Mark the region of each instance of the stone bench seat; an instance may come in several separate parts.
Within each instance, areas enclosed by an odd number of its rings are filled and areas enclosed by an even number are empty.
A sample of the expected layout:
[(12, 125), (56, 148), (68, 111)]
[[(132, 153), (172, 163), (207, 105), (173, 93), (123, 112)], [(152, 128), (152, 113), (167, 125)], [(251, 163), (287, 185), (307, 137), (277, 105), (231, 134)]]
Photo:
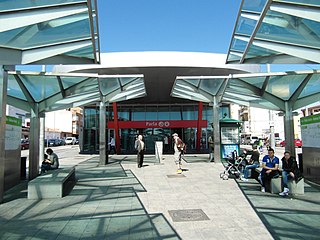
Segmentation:
[(75, 167), (69, 168), (62, 168), (55, 170), (51, 170), (44, 174), (39, 176), (32, 180), (28, 182), (28, 199), (38, 199), (57, 198), (61, 198), (66, 195), (71, 191), (74, 186), (76, 182), (75, 171)]
[[(280, 176), (275, 178), (272, 178), (269, 186), (268, 183), (265, 190), (274, 194), (278, 194), (278, 193), (282, 192), (282, 177), (280, 172)], [(304, 194), (304, 180), (303, 178), (297, 183), (293, 180), (289, 180), (288, 183), (288, 187), (290, 191), (289, 193), (294, 195), (299, 194)], [(259, 175), (262, 169), (261, 167), (254, 170)]]

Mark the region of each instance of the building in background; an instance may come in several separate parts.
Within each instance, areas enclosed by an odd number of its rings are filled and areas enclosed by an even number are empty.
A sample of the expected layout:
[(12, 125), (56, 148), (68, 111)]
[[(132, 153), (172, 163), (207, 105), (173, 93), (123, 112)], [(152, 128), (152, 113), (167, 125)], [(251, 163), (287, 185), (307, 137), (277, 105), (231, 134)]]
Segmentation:
[[(78, 138), (79, 136), (80, 130), (82, 127), (82, 108), (74, 108), (46, 113), (45, 122), (45, 139), (62, 139), (70, 136)], [(18, 118), (22, 120), (22, 134), (21, 139), (29, 139), (30, 123), (29, 113), (15, 107), (7, 105), (6, 114), (10, 116)]]

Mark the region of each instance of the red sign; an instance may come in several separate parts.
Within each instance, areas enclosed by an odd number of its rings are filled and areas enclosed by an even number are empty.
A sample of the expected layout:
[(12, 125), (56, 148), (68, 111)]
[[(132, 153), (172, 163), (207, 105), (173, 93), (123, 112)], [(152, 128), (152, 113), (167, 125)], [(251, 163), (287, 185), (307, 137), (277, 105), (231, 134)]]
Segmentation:
[[(152, 121), (153, 120), (149, 121), (118, 121), (119, 128), (143, 128), (141, 129), (150, 128), (184, 128), (191, 127), (196, 128), (197, 126), (198, 121), (196, 120), (170, 120), (172, 121), (166, 120), (162, 120), (156, 121), (158, 120)], [(206, 128), (207, 126), (207, 120), (201, 120), (200, 123), (200, 127), (202, 128)], [(114, 128), (114, 122), (108, 122), (108, 128)]]

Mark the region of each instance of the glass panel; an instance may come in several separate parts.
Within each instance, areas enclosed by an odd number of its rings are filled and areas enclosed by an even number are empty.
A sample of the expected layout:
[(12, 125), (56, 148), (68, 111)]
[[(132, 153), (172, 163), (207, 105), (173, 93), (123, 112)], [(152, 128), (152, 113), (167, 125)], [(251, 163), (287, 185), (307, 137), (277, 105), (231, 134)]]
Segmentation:
[(259, 88), (262, 88), (264, 82), (266, 78), (267, 77), (256, 77), (252, 78), (238, 78), (250, 84)]
[(228, 61), (238, 61), (242, 58), (240, 56), (230, 53), (228, 57)]
[(99, 116), (98, 109), (94, 108), (85, 108), (84, 111), (84, 128), (90, 129), (93, 128), (97, 128), (99, 126), (98, 122)]
[[(55, 5), (59, 5), (59, 7), (62, 3), (62, 1), (60, 0), (50, 0), (42, 1), (26, 0), (20, 1), (22, 0), (1, 0), (0, 3), (0, 11), (7, 10), (11, 10), (11, 9), (15, 10), (26, 9), (24, 8), (41, 7)], [(83, 0), (63, 0), (63, 3), (72, 3), (83, 2)]]
[(60, 77), (62, 81), (63, 88), (66, 89), (79, 83), (86, 79), (87, 78), (81, 77), (67, 77), (61, 76), (63, 77)]
[(61, 91), (56, 77), (46, 76), (39, 76), (23, 75), (19, 75), (22, 81), (36, 102), (39, 102)]
[(244, 11), (256, 12), (260, 13), (263, 9), (267, 1), (268, 0), (244, 0), (243, 6), (242, 9)]
[(236, 34), (240, 34), (250, 36), (252, 33), (254, 29), (257, 22), (257, 20), (252, 19), (244, 17), (245, 16), (246, 16), (245, 14), (242, 16), (240, 16), (237, 27), (235, 32)]
[(299, 97), (300, 98), (308, 96), (313, 94), (318, 93), (320, 92), (320, 74), (313, 74), (313, 75), (303, 90)]
[(220, 87), (224, 80), (225, 79), (202, 79), (200, 85), (200, 89), (201, 89), (211, 94), (212, 95), (216, 95)]
[(143, 107), (135, 107), (133, 108), (132, 109), (132, 121), (144, 121), (145, 119), (145, 108)]
[(231, 49), (230, 49), (231, 51), (242, 52), (244, 51), (247, 45), (247, 42), (242, 40), (236, 39), (234, 38), (232, 42)]
[(80, 48), (76, 50), (70, 51), (64, 54), (64, 55), (76, 57), (84, 57), (92, 59), (94, 58), (94, 53), (91, 51), (93, 51), (92, 46), (88, 46), (86, 47)]
[(146, 106), (146, 120), (157, 120), (157, 107), (155, 106)]
[(23, 100), (27, 100), (24, 95), (20, 88), (20, 87), (17, 82), (14, 76), (12, 75), (8, 75), (8, 80), (7, 95), (18, 98)]
[(196, 132), (197, 132), (196, 128), (185, 128), (184, 130), (184, 134), (185, 144), (187, 145), (187, 149), (190, 150), (196, 149)]
[[(277, 55), (281, 53), (279, 52), (277, 52), (264, 48), (253, 45), (251, 45), (248, 52), (246, 56), (246, 60), (247, 59), (258, 57), (268, 56), (273, 55)], [(257, 61), (259, 61), (259, 63), (271, 63), (273, 62), (269, 59), (258, 59), (258, 58), (254, 60)]]
[(183, 105), (182, 120), (196, 120), (198, 119), (197, 112), (195, 110), (194, 106), (184, 106)]
[(121, 106), (118, 110), (118, 120), (121, 121), (130, 121), (131, 119), (131, 108), (129, 107)]
[(213, 118), (213, 108), (210, 106), (204, 106), (203, 109), (203, 114), (202, 112), (203, 118), (203, 120), (207, 120), (209, 125), (210, 125), (211, 122), (212, 124)]
[(177, 82), (178, 84), (178, 82), (183, 84), (183, 81), (184, 81), (196, 87), (199, 85), (200, 79), (184, 79), (182, 82), (182, 80), (178, 80)]
[[(41, 45), (47, 45), (55, 43), (63, 43), (69, 41), (86, 38), (90, 38), (91, 36), (89, 23), (87, 19), (73, 23), (70, 23), (65, 25), (61, 25), (52, 27), (53, 23), (49, 22), (44, 22), (40, 24), (43, 27), (39, 28), (39, 24), (37, 25), (24, 27), (17, 29), (6, 31), (5, 34), (0, 34), (3, 35), (6, 37), (0, 39), (1, 44), (7, 47), (12, 47), (16, 48), (23, 49), (34, 47)], [(59, 19), (59, 21), (70, 21), (69, 17)], [(15, 40), (8, 41), (11, 38)], [(87, 15), (83, 15), (84, 17)]]
[(309, 5), (320, 6), (320, 4), (319, 0), (278, 0), (279, 2), (283, 2), (288, 3), (286, 2), (301, 4)]
[(122, 77), (124, 78), (119, 78), (120, 81), (122, 86), (134, 81), (138, 79), (137, 77)]
[(169, 106), (163, 107), (165, 106), (158, 106), (158, 120), (169, 120), (170, 118), (169, 110)]
[(250, 95), (255, 96), (256, 94), (245, 86), (239, 81), (235, 79), (231, 79), (233, 80), (229, 81), (228, 86), (226, 90), (226, 92), (238, 93), (239, 94)]
[(119, 79), (117, 78), (100, 78), (100, 88), (103, 95), (106, 95), (119, 89), (120, 89)]
[(219, 115), (219, 119), (228, 118), (230, 118), (230, 111), (229, 106), (224, 106), (220, 107)]
[(182, 119), (181, 112), (181, 107), (179, 106), (171, 106), (170, 116), (170, 120), (182, 120), (181, 117)]
[(295, 43), (296, 44), (309, 46), (320, 47), (320, 43), (319, 38), (320, 34), (319, 23), (309, 20), (276, 12), (272, 11), (268, 11), (267, 15), (264, 19), (257, 33), (256, 38), (266, 39), (276, 41), (278, 41), (291, 44)]
[(270, 77), (268, 85), (266, 89), (266, 91), (284, 100), (288, 100), (291, 96), (294, 93), (301, 83), (306, 76), (307, 75), (289, 75), (287, 76), (276, 76)]

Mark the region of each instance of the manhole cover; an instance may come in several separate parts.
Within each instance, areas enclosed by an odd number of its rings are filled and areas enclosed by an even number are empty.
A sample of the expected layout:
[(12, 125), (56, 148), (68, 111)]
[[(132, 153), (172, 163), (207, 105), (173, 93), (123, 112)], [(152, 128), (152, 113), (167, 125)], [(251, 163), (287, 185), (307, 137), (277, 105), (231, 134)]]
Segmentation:
[(197, 221), (210, 220), (206, 214), (200, 209), (190, 209), (188, 210), (170, 210), (168, 211), (171, 217), (174, 222), (178, 222), (193, 221)]
[(185, 175), (181, 174), (174, 174), (172, 175), (167, 175), (168, 178), (176, 178), (187, 177)]

